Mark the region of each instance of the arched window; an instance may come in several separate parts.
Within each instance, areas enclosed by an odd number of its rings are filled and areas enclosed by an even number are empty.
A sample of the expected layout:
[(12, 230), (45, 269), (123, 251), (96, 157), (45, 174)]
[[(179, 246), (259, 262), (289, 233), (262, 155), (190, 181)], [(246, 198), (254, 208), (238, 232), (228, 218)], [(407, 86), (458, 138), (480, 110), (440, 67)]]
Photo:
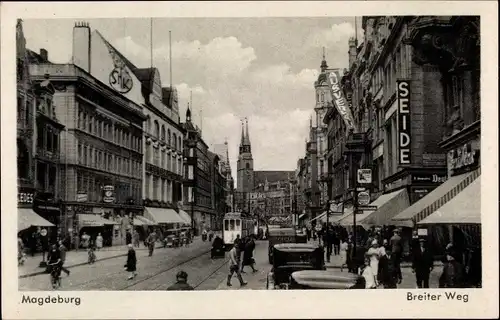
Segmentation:
[(165, 127), (163, 124), (161, 127), (161, 140), (164, 141), (165, 141), (165, 133), (166, 135), (165, 131)]
[(161, 137), (160, 136), (160, 129), (158, 121), (155, 120), (154, 123), (154, 136), (157, 138)]
[(171, 133), (169, 128), (167, 131), (167, 142), (170, 147), (171, 145)]
[(181, 150), (182, 146), (181, 138), (179, 135), (178, 140), (178, 150)]
[(173, 142), (172, 140), (173, 144), (173, 147), (176, 148), (176, 145), (177, 137), (175, 133), (173, 133)]
[(249, 163), (246, 163), (246, 169), (250, 169), (250, 167)]

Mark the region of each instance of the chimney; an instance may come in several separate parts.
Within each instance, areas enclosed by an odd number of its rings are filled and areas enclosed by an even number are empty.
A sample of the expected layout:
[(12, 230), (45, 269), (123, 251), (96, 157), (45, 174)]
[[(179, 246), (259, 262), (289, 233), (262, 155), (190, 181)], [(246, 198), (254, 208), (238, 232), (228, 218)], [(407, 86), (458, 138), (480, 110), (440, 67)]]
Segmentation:
[(90, 68), (91, 62), (90, 51), (91, 39), (90, 28), (87, 22), (77, 22), (73, 29), (73, 49), (72, 62), (84, 70), (90, 73)]
[(349, 57), (349, 69), (351, 68), (352, 64), (356, 61), (357, 55), (357, 41), (355, 38), (351, 37), (349, 40), (349, 49), (348, 53)]
[(42, 48), (40, 50), (40, 55), (44, 62), (48, 62), (48, 51), (46, 49)]

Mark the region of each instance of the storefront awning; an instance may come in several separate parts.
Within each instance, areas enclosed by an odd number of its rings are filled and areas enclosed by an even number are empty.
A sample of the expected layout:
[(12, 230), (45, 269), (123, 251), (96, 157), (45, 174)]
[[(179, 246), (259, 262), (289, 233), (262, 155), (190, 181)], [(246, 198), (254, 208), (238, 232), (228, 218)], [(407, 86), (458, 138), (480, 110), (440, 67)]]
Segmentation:
[[(329, 222), (334, 223), (338, 223), (339, 221), (352, 214), (353, 210), (352, 208), (350, 209), (346, 209), (344, 213), (345, 214), (338, 215), (340, 214), (330, 214), (329, 221)], [(326, 221), (326, 216), (323, 218), (322, 219)]]
[(311, 222), (319, 219), (322, 219), (322, 217), (326, 217), (326, 213), (327, 213), (326, 211), (321, 214), (312, 219), (311, 218)]
[(424, 197), (394, 217), (392, 220), (396, 223), (403, 221), (409, 225), (407, 226), (413, 226), (413, 221), (418, 222), (425, 218), (449, 201), (477, 178), (481, 175), (479, 170), (475, 170), (475, 171), (456, 176), (450, 178)]
[(101, 227), (105, 225), (112, 225), (119, 224), (118, 222), (112, 221), (104, 218), (99, 215), (91, 214), (78, 214), (78, 223), (80, 227), (80, 228), (87, 227)]
[(149, 219), (159, 224), (186, 223), (179, 215), (176, 211), (172, 209), (160, 208), (145, 207), (145, 216)]
[[(391, 220), (393, 216), (405, 209), (409, 206), (409, 198), (406, 189), (401, 189), (390, 193), (381, 195), (376, 200), (369, 204), (369, 206), (377, 206), (377, 210), (367, 210), (362, 213), (356, 215), (357, 224), (365, 227), (372, 226), (378, 226), (394, 224)], [(339, 221), (339, 224), (346, 226), (353, 226), (353, 218), (352, 213)]]
[(151, 226), (156, 225), (156, 223), (142, 216), (136, 216), (133, 221), (134, 226)]
[(32, 226), (43, 227), (51, 227), (55, 225), (53, 224), (34, 212), (34, 210), (27, 208), (18, 208), (18, 231), (24, 230)]
[(480, 177), (479, 177), (452, 199), (427, 217), (422, 220), (418, 223), (419, 225), (432, 224), (481, 224), (481, 188)]
[(185, 223), (191, 225), (191, 219), (190, 215), (186, 212), (182, 210), (179, 210), (179, 214), (181, 218), (185, 220)]

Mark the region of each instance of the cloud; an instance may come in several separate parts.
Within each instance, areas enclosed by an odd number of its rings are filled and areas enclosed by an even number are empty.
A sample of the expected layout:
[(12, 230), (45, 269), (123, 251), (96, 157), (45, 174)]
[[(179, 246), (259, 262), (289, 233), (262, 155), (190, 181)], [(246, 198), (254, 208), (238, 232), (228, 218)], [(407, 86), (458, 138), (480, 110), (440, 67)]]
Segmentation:
[[(249, 129), (256, 170), (295, 170), (297, 159), (305, 154), (304, 141), (308, 134), (308, 120), (314, 106), (314, 82), (319, 74), (317, 69), (304, 69), (294, 73), (288, 64), (257, 66), (258, 59), (253, 48), (244, 46), (236, 37), (218, 37), (204, 44), (197, 40), (191, 42), (181, 41), (173, 43), (172, 47), (175, 79), (182, 80), (174, 83), (178, 90), (181, 116), (182, 121), (192, 92), (193, 103), (191, 107), (193, 122), (203, 129), (203, 136), (208, 145), (222, 142), (227, 139), (230, 147), (230, 155), (233, 174), (236, 175), (236, 163), (241, 133), (241, 120), (245, 117), (249, 117)], [(124, 37), (111, 42), (126, 56), (137, 65), (148, 65), (148, 49), (137, 44), (131, 37)], [(154, 50), (154, 57), (168, 56), (168, 46), (160, 46)], [(161, 73), (168, 71), (168, 60), (158, 59), (157, 65)]]

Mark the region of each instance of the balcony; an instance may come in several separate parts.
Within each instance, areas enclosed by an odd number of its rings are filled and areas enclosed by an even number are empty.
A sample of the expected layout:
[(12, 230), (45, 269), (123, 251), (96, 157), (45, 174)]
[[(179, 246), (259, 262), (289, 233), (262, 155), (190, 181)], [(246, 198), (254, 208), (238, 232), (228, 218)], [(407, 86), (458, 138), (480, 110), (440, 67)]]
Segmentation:
[(43, 149), (37, 149), (36, 152), (36, 157), (41, 160), (49, 161), (51, 162), (58, 163), (60, 159), (60, 156), (59, 152), (53, 152)]

